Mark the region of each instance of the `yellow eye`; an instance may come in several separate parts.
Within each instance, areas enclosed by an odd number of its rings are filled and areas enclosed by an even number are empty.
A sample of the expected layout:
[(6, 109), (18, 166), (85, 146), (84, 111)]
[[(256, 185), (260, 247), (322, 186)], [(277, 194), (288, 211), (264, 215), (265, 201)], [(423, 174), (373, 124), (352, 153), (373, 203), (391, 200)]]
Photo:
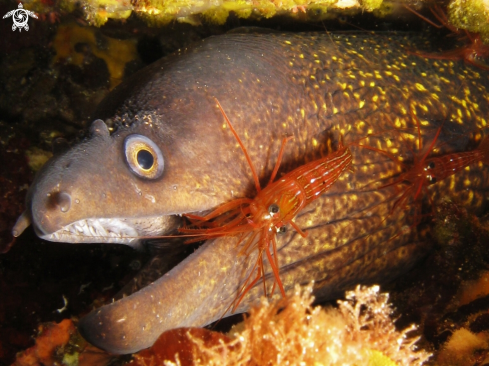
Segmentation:
[(164, 168), (164, 160), (160, 149), (153, 141), (143, 135), (131, 134), (125, 138), (124, 145), (126, 160), (129, 166), (134, 173), (140, 177), (148, 179), (154, 179), (158, 178), (162, 175)]

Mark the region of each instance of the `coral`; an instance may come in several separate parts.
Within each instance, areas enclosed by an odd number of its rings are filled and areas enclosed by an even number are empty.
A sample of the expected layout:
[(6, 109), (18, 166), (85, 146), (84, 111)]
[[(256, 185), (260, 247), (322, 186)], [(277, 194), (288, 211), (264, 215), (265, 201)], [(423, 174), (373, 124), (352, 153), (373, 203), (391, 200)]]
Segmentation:
[(229, 11), (223, 8), (217, 8), (209, 10), (208, 10), (202, 13), (203, 17), (212, 23), (221, 25), (225, 23), (229, 14)]
[(39, 333), (36, 339), (35, 345), (22, 352), (18, 353), (15, 362), (10, 366), (56, 366), (60, 365), (69, 366), (103, 366), (108, 365), (113, 357), (107, 353), (88, 344), (77, 332), (76, 327), (71, 319), (65, 319), (58, 323), (46, 323), (39, 326)]
[(420, 324), (424, 336), (423, 341), (435, 350), (434, 365), (483, 365), (489, 363), (489, 271), (489, 255), (486, 250), (489, 238), (488, 215), (480, 219), (446, 197), (436, 205), (435, 227), (432, 231), (437, 243), (437, 249), (416, 270), (404, 276), (390, 291), (393, 301), (397, 305), (396, 314), (402, 314), (402, 318), (396, 324), (401, 327), (405, 324), (413, 322)]
[(376, 17), (381, 18), (383, 18), (390, 15), (394, 13), (395, 8), (393, 2), (388, 1), (384, 1), (376, 8), (374, 8), (373, 13)]
[(57, 349), (66, 345), (70, 339), (71, 335), (75, 332), (76, 328), (71, 320), (66, 319), (57, 324), (50, 324), (47, 326), (39, 325), (39, 335), (36, 340), (36, 345), (17, 355), (17, 359), (12, 366), (23, 366), (38, 365), (42, 364), (46, 365), (53, 364)]
[[(383, 0), (279, 0), (220, 0), (204, 2), (196, 0), (144, 1), (136, 0), (132, 1), (124, 0), (84, 0), (79, 3), (79, 8), (83, 11), (85, 20), (92, 25), (102, 26), (110, 19), (126, 20), (133, 13), (143, 18), (151, 25), (161, 26), (174, 21), (190, 23), (195, 25), (200, 24), (199, 17), (202, 16), (208, 23), (221, 24), (227, 20), (229, 12), (233, 11), (239, 18), (248, 18), (252, 16), (258, 19), (269, 18), (277, 14), (285, 14), (293, 17), (303, 12), (302, 20), (310, 17), (307, 13), (310, 8), (312, 11), (312, 18), (319, 9), (324, 12), (333, 9), (352, 9), (370, 12), (382, 6)], [(33, 0), (27, 4), (27, 8), (41, 13), (41, 18), (44, 12), (50, 14), (54, 12), (61, 13), (67, 12), (72, 13), (76, 10), (72, 2), (65, 0), (53, 1), (49, 6), (44, 4), (43, 0)]]
[[(412, 5), (414, 1), (406, 0), (401, 0), (385, 2), (381, 0), (217, 0), (204, 2), (200, 0), (169, 0), (165, 1), (145, 0), (82, 0), (77, 7), (74, 2), (66, 0), (31, 0), (26, 3), (26, 8), (39, 13), (42, 18), (48, 19), (52, 22), (57, 21), (61, 13), (75, 13), (78, 8), (84, 13), (84, 17), (91, 25), (102, 26), (110, 19), (125, 20), (132, 14), (136, 14), (146, 20), (149, 24), (160, 26), (175, 21), (189, 23), (196, 25), (200, 24), (200, 14), (207, 22), (221, 24), (225, 22), (231, 10), (240, 18), (248, 18), (252, 16), (258, 19), (271, 17), (277, 14), (295, 17), (299, 12), (306, 13), (311, 10), (310, 14), (305, 14), (301, 19), (313, 20), (318, 11), (325, 13), (331, 10), (338, 12), (362, 11), (373, 12), (377, 16), (383, 17), (393, 12), (393, 3), (403, 3)], [(478, 33), (489, 34), (488, 17), (488, 4), (486, 0), (452, 0), (449, 6), (451, 22), (459, 28)], [(435, 3), (424, 0), (431, 5)]]
[(449, 365), (452, 366), (466, 366), (478, 364), (486, 364), (485, 362), (479, 363), (485, 359), (487, 360), (489, 349), (489, 338), (487, 334), (483, 332), (477, 335), (464, 328), (461, 328), (454, 332), (450, 339), (439, 353), (436, 361), (439, 366)]
[(194, 360), (200, 364), (211, 365), (215, 356), (213, 353), (207, 351), (210, 349), (215, 350), (216, 347), (222, 347), (223, 351), (228, 349), (231, 339), (223, 334), (202, 328), (178, 328), (163, 333), (151, 348), (142, 351), (136, 354), (134, 360), (126, 366), (166, 365), (177, 364), (181, 366), (190, 365), (194, 365)]
[[(416, 352), (414, 344), (419, 338), (406, 336), (414, 329), (413, 325), (402, 331), (397, 331), (390, 316), (392, 312), (387, 294), (380, 294), (378, 285), (369, 288), (358, 286), (355, 291), (347, 292), (345, 301), (339, 301), (339, 308), (331, 308), (312, 307), (312, 286), (307, 287), (302, 293), (298, 285), (293, 296), (280, 302), (271, 304), (264, 298), (259, 306), (253, 308), (242, 326), (243, 330), (235, 333), (232, 341), (213, 332), (196, 329), (174, 330), (164, 333), (157, 342), (157, 349), (165, 350), (177, 346), (184, 346), (177, 355), (156, 356), (157, 351), (153, 346), (151, 355), (144, 351), (137, 355), (131, 366), (140, 366), (152, 364), (177, 365), (278, 365), (284, 364), (307, 365), (420, 365), (431, 356), (422, 350)], [(166, 344), (160, 343), (161, 338), (165, 340)], [(186, 339), (182, 339), (182, 334), (186, 334)]]
[(459, 300), (459, 305), (465, 305), (470, 303), (478, 298), (489, 295), (489, 271), (483, 271), (478, 279), (471, 281), (466, 281), (460, 289), (457, 297)]
[(489, 43), (489, 24), (488, 20), (489, 16), (489, 2), (485, 0), (454, 0), (449, 4), (448, 11), (450, 22), (458, 28), (466, 30), (475, 33), (479, 33), (485, 45)]
[(362, 0), (362, 7), (367, 11), (372, 11), (377, 9), (380, 8), (383, 2), (383, 0)]
[(32, 170), (36, 172), (51, 158), (53, 154), (51, 152), (43, 150), (37, 147), (33, 147), (27, 150), (26, 149), (26, 154), (28, 161), (29, 166)]
[(86, 66), (94, 57), (104, 60), (110, 76), (110, 87), (113, 88), (122, 81), (126, 65), (137, 58), (137, 54), (136, 43), (134, 39), (122, 40), (111, 38), (97, 34), (96, 29), (92, 28), (82, 27), (74, 23), (60, 25), (52, 44), (57, 53), (52, 63), (63, 61), (78, 67)]

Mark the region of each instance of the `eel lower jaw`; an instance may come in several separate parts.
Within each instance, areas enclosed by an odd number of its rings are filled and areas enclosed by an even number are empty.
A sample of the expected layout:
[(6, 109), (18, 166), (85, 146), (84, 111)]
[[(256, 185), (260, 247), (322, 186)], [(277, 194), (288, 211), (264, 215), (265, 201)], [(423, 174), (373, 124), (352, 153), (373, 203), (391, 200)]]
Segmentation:
[[(166, 235), (172, 232), (181, 225), (181, 217), (174, 215), (133, 218), (89, 218), (76, 221), (65, 226), (54, 232), (46, 232), (40, 225), (36, 225), (35, 219), (32, 225), (37, 235), (42, 239), (54, 242), (77, 243), (113, 243), (129, 245), (135, 247), (139, 246), (141, 240)], [(31, 222), (31, 216), (28, 211), (25, 211), (18, 220), (13, 229), (14, 236), (19, 236)]]
[(45, 240), (56, 242), (83, 243), (116, 243), (134, 246), (140, 241), (142, 235), (133, 226), (129, 224), (123, 219), (112, 218), (108, 219), (104, 218), (98, 218), (96, 219), (83, 219), (66, 226), (53, 233), (45, 234), (40, 231), (35, 225), (34, 228), (39, 237)]

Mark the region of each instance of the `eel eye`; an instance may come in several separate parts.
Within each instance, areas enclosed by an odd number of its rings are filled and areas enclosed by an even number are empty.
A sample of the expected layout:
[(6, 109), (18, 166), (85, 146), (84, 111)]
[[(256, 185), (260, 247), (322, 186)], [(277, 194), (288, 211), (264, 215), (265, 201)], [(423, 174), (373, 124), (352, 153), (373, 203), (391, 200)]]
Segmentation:
[(280, 210), (278, 205), (273, 203), (274, 204), (271, 204), (268, 208), (269, 213), (273, 216), (273, 215), (277, 214)]
[(158, 178), (162, 175), (164, 168), (164, 160), (160, 149), (155, 143), (145, 136), (137, 134), (131, 134), (124, 139), (124, 147), (126, 159), (127, 162), (132, 171), (141, 178), (152, 179)]

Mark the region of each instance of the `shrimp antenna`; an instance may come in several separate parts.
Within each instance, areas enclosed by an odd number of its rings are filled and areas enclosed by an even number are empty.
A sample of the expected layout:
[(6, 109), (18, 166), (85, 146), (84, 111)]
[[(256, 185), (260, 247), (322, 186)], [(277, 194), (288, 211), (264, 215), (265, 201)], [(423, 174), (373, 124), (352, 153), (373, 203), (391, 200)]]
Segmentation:
[(247, 151), (238, 135), (222, 107), (217, 98), (214, 98), (221, 112), (232, 132), (239, 144), (241, 148), (244, 153), (250, 167), (252, 171), (253, 176), (257, 192), (260, 193), (261, 189), (257, 174), (253, 164), (247, 152)]

